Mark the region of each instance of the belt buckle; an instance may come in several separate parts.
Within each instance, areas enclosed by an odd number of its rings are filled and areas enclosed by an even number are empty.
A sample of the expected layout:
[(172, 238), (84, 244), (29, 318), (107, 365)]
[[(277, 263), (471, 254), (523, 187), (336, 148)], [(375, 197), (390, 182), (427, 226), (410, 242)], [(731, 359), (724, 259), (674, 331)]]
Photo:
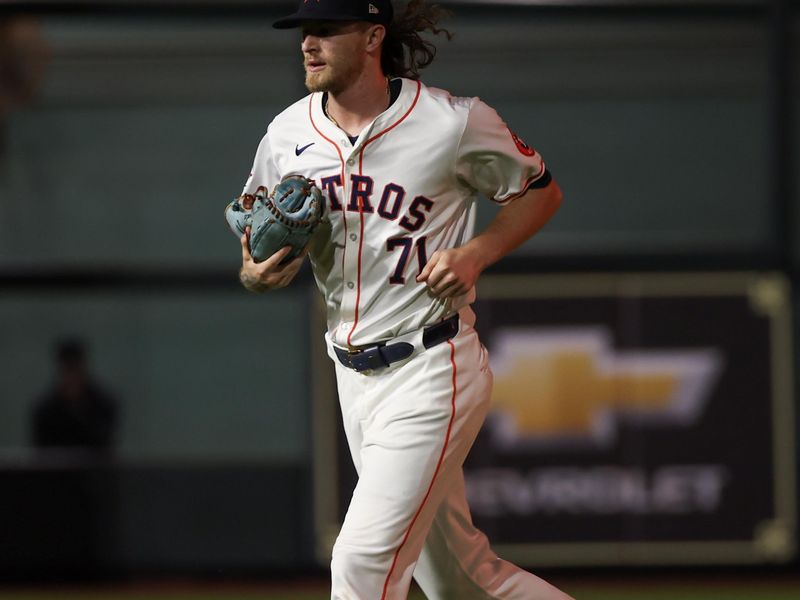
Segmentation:
[(365, 353), (365, 348), (361, 347), (351, 348), (343, 349), (347, 362), (346, 366), (351, 369), (357, 372), (361, 372), (364, 370), (359, 368), (355, 363), (355, 359), (356, 359)]
[[(378, 344), (345, 349), (348, 364), (347, 366), (358, 372), (362, 372), (386, 366), (387, 364), (380, 353), (380, 348), (386, 345), (384, 343), (376, 343)], [(377, 364), (375, 360), (379, 360), (382, 364)]]

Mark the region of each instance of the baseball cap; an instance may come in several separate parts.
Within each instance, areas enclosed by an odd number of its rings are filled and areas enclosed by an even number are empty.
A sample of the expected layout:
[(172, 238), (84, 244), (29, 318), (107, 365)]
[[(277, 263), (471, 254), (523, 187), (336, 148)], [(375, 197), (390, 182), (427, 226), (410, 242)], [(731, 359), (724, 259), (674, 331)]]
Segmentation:
[(277, 29), (287, 29), (301, 26), (304, 21), (317, 20), (323, 20), (341, 21), (348, 20), (365, 21), (388, 26), (393, 16), (393, 11), (391, 0), (300, 0), (298, 10), (294, 13), (273, 23), (273, 27)]

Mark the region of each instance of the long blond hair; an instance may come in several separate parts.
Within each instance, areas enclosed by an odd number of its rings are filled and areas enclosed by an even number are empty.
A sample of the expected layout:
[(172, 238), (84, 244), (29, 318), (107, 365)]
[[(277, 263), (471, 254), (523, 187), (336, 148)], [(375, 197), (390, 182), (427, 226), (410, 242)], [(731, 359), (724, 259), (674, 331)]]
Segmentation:
[(436, 55), (436, 46), (430, 41), (422, 38), (421, 33), (427, 31), (435, 35), (444, 34), (448, 40), (452, 39), (452, 33), (445, 29), (438, 27), (439, 20), (450, 15), (450, 12), (437, 5), (429, 5), (423, 0), (409, 0), (403, 11), (397, 11), (394, 20), (387, 28), (387, 33), (384, 41), (381, 62), (385, 75), (419, 79), (419, 71), (430, 64)]

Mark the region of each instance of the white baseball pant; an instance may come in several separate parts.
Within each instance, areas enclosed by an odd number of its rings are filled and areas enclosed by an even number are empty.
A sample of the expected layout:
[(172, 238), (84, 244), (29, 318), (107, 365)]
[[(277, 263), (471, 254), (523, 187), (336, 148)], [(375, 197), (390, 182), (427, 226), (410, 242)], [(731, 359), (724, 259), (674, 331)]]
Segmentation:
[(406, 600), (412, 575), (430, 600), (570, 600), (569, 596), (537, 577), (495, 556), (485, 536), (473, 526), (465, 496), (462, 465), (488, 412), (492, 379), (487, 353), (472, 326), (463, 319), (456, 337), (385, 369), (364, 374), (336, 365), (338, 388), (348, 443), (359, 478), (332, 556), (332, 600)]

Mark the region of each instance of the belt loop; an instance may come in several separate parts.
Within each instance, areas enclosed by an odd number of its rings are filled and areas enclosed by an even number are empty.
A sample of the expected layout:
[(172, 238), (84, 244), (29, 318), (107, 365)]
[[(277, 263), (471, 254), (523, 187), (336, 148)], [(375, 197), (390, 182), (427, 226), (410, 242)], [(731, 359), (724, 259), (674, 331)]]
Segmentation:
[(451, 339), (457, 335), (459, 328), (459, 313), (455, 314), (441, 322), (425, 329), (423, 336), (423, 346), (428, 349), (443, 342)]

